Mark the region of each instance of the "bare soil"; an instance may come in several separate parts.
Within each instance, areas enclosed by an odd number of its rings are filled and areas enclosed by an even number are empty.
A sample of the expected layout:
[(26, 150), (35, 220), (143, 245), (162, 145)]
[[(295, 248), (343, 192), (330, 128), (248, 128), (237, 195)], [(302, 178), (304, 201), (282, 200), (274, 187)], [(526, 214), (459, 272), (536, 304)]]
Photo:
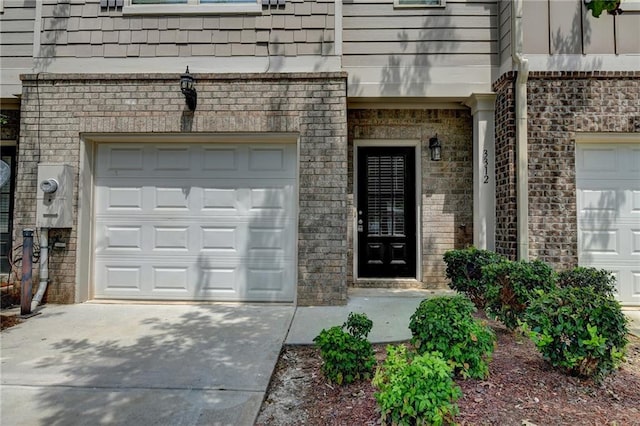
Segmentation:
[[(552, 368), (543, 360), (535, 347), (528, 339), (510, 332), (497, 322), (489, 321), (499, 340), (490, 365), (490, 376), (485, 380), (456, 380), (464, 394), (458, 402), (460, 414), (455, 421), (463, 425), (640, 425), (640, 339), (630, 335), (626, 361), (616, 373), (607, 377), (600, 386), (589, 380), (568, 376)], [(321, 371), (321, 359), (318, 350), (311, 346), (285, 346), (282, 350), (256, 425), (379, 425), (380, 416), (374, 396), (375, 389), (369, 381), (362, 381), (342, 387), (327, 383)], [(386, 352), (385, 345), (374, 345), (378, 362), (383, 361)]]

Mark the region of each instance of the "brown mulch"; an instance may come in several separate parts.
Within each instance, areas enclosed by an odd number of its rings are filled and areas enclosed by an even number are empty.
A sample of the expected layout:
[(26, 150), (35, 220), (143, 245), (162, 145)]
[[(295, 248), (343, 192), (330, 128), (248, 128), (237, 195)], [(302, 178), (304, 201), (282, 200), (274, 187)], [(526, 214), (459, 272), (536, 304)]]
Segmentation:
[[(464, 394), (458, 402), (460, 414), (455, 421), (463, 425), (640, 425), (640, 339), (630, 335), (627, 349), (627, 359), (619, 371), (607, 377), (600, 386), (589, 380), (568, 376), (551, 368), (541, 357), (535, 347), (528, 339), (510, 332), (498, 323), (489, 321), (499, 340), (490, 365), (490, 376), (484, 380), (457, 380)], [(376, 390), (367, 380), (341, 387), (327, 382), (321, 372), (321, 359), (318, 350), (310, 346), (285, 346), (280, 356), (256, 425), (380, 425), (380, 415), (373, 395)], [(373, 345), (379, 362), (385, 357), (385, 345)]]
[(4, 329), (12, 327), (16, 325), (22, 321), (14, 315), (0, 315), (0, 330), (4, 330)]

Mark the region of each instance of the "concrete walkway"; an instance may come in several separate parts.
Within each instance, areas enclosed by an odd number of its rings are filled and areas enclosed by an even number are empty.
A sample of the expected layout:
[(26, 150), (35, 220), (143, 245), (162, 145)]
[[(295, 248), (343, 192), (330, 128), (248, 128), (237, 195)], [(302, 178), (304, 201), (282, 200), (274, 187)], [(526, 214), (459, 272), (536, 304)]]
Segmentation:
[(255, 421), (294, 312), (294, 306), (213, 304), (202, 305), (77, 304), (79, 305), (46, 305), (41, 314), (1, 333), (1, 372), (0, 424), (5, 425), (155, 425), (251, 425)]
[[(0, 333), (0, 425), (97, 425), (101, 424), (170, 425), (253, 425), (283, 344), (311, 344), (322, 329), (343, 324), (350, 312), (366, 313), (374, 323), (369, 339), (374, 342), (396, 342), (410, 339), (409, 318), (424, 298), (453, 293), (412, 290), (378, 290), (356, 289), (351, 291), (348, 305), (339, 307), (300, 307), (264, 304), (260, 305), (224, 304), (194, 305), (108, 304), (46, 305), (41, 314)], [(633, 333), (640, 336), (640, 309), (625, 309)]]
[(454, 291), (445, 291), (394, 289), (377, 289), (355, 288), (350, 290), (348, 304), (344, 306), (318, 307), (298, 307), (286, 340), (286, 344), (313, 344), (313, 339), (324, 329), (343, 324), (347, 319), (349, 312), (364, 313), (373, 321), (373, 327), (368, 339), (374, 343), (398, 342), (411, 339), (409, 327), (410, 316), (414, 313), (420, 302), (426, 298), (438, 295), (454, 295)]

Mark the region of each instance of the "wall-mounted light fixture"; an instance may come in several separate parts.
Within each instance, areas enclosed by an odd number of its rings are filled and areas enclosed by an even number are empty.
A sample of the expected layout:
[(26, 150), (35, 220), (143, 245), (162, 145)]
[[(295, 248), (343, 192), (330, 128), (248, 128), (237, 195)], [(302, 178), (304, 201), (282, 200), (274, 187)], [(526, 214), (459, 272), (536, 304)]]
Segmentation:
[(435, 136), (429, 139), (429, 148), (431, 152), (431, 160), (434, 161), (440, 161), (441, 159), (441, 149), (442, 147), (440, 142), (437, 137), (437, 133)]
[(188, 65), (185, 72), (185, 73), (181, 75), (180, 80), (180, 86), (181, 90), (185, 97), (186, 103), (190, 111), (195, 111), (197, 104), (197, 93), (194, 87), (195, 80), (189, 72)]

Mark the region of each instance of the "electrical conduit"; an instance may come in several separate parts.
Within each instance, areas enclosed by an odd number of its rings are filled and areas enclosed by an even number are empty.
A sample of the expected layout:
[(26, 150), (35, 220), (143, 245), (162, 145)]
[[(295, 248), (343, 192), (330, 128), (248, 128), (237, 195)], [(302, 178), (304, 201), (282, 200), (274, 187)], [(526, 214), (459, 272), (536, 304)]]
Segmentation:
[(33, 312), (38, 305), (40, 305), (46, 291), (48, 283), (48, 236), (49, 228), (41, 228), (40, 237), (40, 261), (39, 284), (38, 289), (32, 300), (31, 308)]

